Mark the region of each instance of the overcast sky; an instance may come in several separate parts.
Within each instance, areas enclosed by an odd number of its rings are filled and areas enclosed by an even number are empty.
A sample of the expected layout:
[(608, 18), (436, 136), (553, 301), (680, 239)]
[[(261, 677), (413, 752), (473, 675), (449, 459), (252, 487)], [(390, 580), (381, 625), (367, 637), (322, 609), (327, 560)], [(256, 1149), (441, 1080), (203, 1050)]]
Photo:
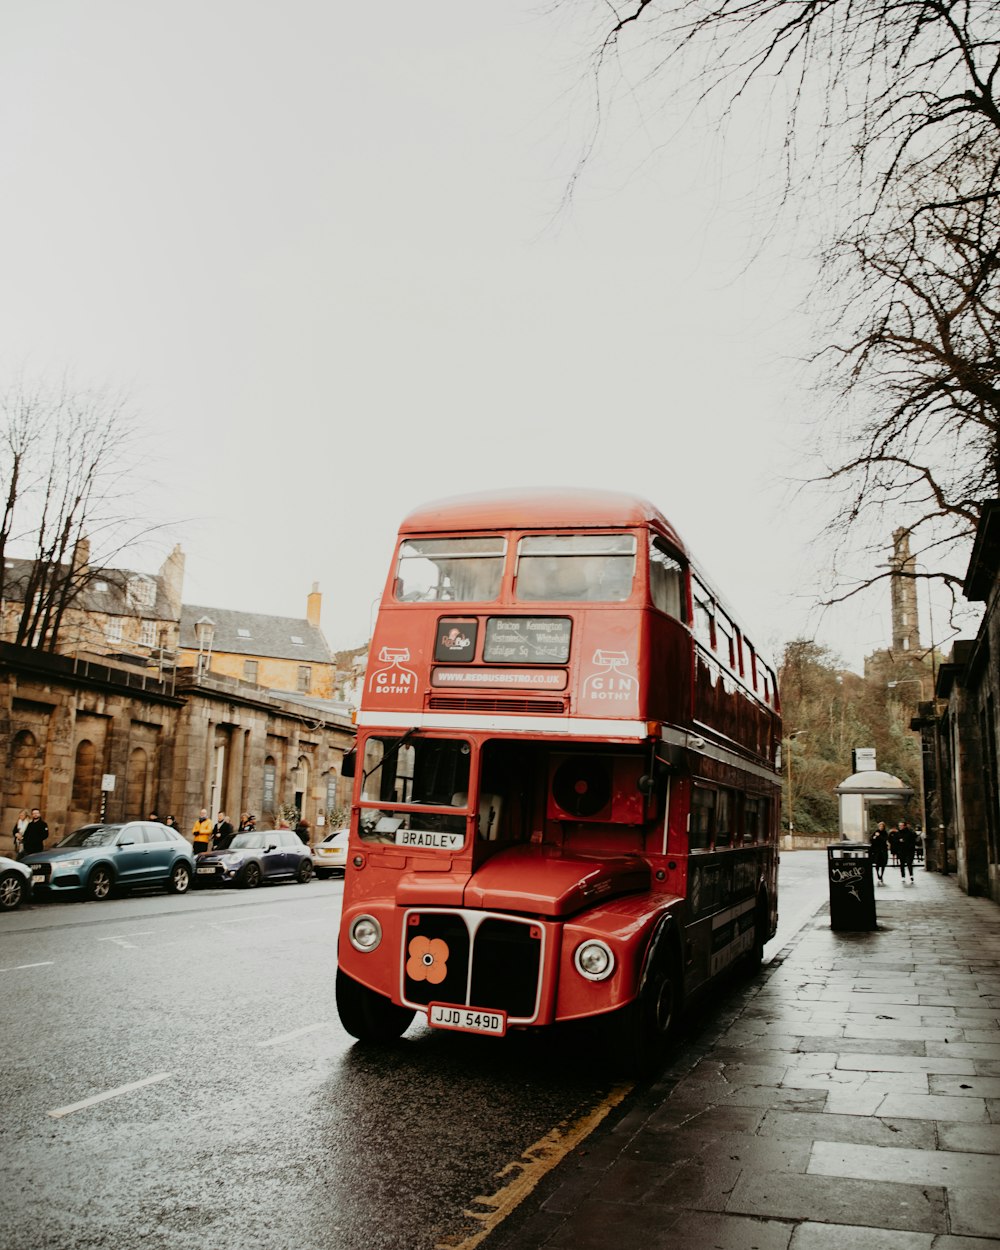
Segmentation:
[(150, 517), (173, 524), (134, 564), (153, 571), (176, 540), (187, 552), (186, 602), (301, 617), (313, 581), (323, 590), (323, 632), (338, 650), (365, 642), (399, 518), (424, 500), (480, 488), (570, 484), (630, 490), (652, 499), (674, 523), (763, 648), (804, 633), (830, 645), (853, 667), (889, 638), (889, 592), (820, 618), (807, 593), (822, 550), (810, 545), (820, 508), (791, 500), (787, 479), (803, 473), (804, 423), (818, 411), (800, 363), (809, 329), (799, 309), (812, 273), (802, 236), (761, 239), (772, 175), (765, 118), (745, 117), (721, 144), (711, 118), (613, 114), (566, 210), (559, 206), (593, 122), (584, 38), (563, 17), (523, 3), (392, 0), (350, 7), (323, 0), (181, 0), (165, 7), (142, 0), (7, 0), (0, 11), (0, 274), (0, 369), (27, 366), (127, 389), (149, 433)]

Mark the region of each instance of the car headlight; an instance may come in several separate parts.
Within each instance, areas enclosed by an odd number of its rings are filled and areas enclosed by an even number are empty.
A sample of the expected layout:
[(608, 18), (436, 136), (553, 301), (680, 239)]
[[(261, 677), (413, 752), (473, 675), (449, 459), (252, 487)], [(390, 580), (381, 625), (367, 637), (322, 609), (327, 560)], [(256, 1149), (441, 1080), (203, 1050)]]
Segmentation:
[(578, 946), (574, 956), (574, 963), (577, 970), (584, 978), (593, 981), (601, 981), (608, 978), (614, 970), (615, 964), (614, 956), (609, 946), (602, 941), (590, 940)]
[(81, 867), (85, 862), (83, 858), (73, 858), (69, 859), (65, 859), (54, 862), (53, 867), (57, 871), (69, 869), (75, 869)]
[(244, 857), (241, 853), (228, 853), (223, 856), (223, 862), (229, 865), (235, 865), (241, 863)]
[(349, 932), (349, 938), (355, 949), (367, 954), (377, 948), (382, 939), (382, 931), (380, 923), (373, 916), (364, 915), (357, 918), (351, 925)]

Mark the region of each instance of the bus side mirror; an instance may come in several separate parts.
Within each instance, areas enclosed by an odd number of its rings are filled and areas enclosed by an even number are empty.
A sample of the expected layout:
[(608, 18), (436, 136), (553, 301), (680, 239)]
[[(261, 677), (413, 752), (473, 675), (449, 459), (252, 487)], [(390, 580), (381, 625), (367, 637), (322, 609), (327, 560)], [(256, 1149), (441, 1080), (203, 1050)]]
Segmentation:
[(356, 748), (353, 748), (343, 756), (341, 767), (341, 776), (348, 778), (354, 778), (357, 757)]

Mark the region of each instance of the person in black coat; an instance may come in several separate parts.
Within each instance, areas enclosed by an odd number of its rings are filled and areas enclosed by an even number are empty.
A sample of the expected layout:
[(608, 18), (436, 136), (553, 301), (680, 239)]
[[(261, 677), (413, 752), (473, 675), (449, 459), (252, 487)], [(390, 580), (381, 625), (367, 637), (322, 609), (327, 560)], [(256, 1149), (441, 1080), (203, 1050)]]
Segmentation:
[(897, 838), (897, 851), (902, 879), (905, 883), (907, 871), (911, 884), (913, 881), (913, 867), (916, 844), (916, 836), (915, 832), (905, 819), (900, 822)]
[(219, 812), (217, 821), (212, 832), (212, 849), (219, 850), (228, 849), (234, 837), (234, 831), (233, 826), (224, 812)]
[(879, 883), (884, 885), (884, 872), (888, 863), (889, 853), (889, 847), (888, 832), (884, 822), (879, 822), (877, 827), (871, 836), (870, 843), (872, 863)]
[(31, 818), (24, 830), (22, 841), (24, 855), (28, 855), (42, 851), (49, 834), (48, 825), (41, 816), (40, 809), (34, 808), (31, 812)]

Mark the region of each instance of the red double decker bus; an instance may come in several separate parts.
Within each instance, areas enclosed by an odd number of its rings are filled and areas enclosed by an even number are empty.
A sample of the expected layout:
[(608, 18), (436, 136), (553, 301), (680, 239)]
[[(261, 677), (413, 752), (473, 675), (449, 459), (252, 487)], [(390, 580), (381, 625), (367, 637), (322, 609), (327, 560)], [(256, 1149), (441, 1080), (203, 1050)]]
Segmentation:
[(350, 838), (339, 949), (336, 1001), (344, 1027), (357, 1038), (383, 1041), (401, 1034), (419, 1011), (432, 1027), (491, 1034), (601, 1016), (623, 1060), (641, 1071), (657, 1063), (685, 998), (738, 961), (757, 962), (776, 925), (780, 721), (776, 679), (662, 513), (642, 499), (610, 492), (561, 490), (483, 494), (446, 500), (420, 508), (403, 521), (377, 620), (359, 712)]

